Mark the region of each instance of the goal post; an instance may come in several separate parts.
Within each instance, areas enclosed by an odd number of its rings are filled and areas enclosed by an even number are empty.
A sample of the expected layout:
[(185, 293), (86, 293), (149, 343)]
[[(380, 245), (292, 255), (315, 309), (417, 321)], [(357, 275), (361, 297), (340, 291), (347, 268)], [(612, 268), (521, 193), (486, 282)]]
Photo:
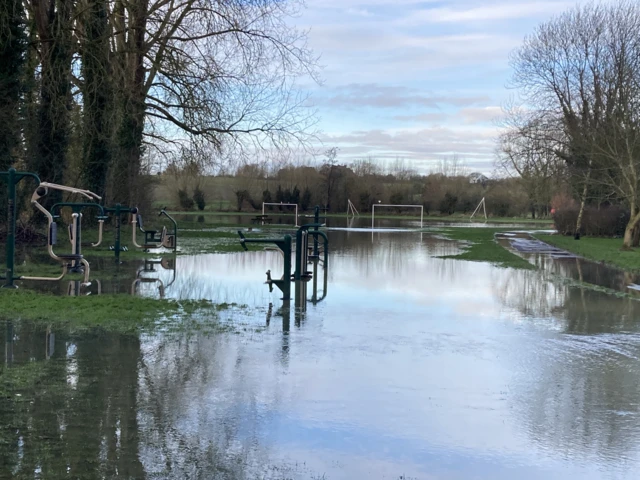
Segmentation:
[(420, 228), (423, 228), (423, 221), (424, 205), (404, 205), (382, 204), (373, 204), (372, 209), (372, 230), (374, 227), (375, 223), (375, 208), (378, 207), (402, 208), (419, 208), (421, 212), (420, 215)]
[(288, 206), (295, 207), (295, 225), (297, 228), (298, 224), (298, 204), (288, 203), (279, 203), (263, 202), (262, 205), (262, 215), (264, 218), (265, 214), (265, 206)]

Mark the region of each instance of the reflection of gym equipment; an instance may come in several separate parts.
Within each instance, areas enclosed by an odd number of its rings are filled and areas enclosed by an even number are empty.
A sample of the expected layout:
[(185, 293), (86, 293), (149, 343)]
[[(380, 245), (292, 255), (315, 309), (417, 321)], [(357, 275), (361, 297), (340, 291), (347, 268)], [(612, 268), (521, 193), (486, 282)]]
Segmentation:
[[(13, 324), (12, 320), (6, 323), (5, 338), (5, 366), (12, 366), (14, 359), (14, 342), (15, 338)], [(51, 331), (51, 327), (47, 326), (45, 333), (45, 359), (48, 360), (53, 356), (55, 349), (55, 333)]]
[[(138, 270), (136, 278), (132, 283), (131, 294), (136, 295), (138, 286), (142, 283), (146, 283), (149, 284), (154, 283), (158, 284), (158, 291), (161, 298), (163, 299), (167, 288), (168, 288), (175, 282), (176, 276), (176, 260), (174, 256), (173, 258), (164, 258), (157, 260), (145, 259), (142, 269)], [(172, 271), (173, 273), (171, 281), (165, 285), (160, 278), (143, 276), (146, 273), (154, 273), (159, 271), (153, 267), (160, 265), (163, 269)]]
[[(67, 289), (67, 296), (87, 296), (91, 295), (91, 291), (85, 291), (84, 288), (90, 286), (79, 281), (69, 281)], [(97, 289), (96, 294), (99, 295), (101, 294), (101, 288), (102, 288), (100, 280), (94, 279), (91, 284), (95, 283), (97, 285)]]

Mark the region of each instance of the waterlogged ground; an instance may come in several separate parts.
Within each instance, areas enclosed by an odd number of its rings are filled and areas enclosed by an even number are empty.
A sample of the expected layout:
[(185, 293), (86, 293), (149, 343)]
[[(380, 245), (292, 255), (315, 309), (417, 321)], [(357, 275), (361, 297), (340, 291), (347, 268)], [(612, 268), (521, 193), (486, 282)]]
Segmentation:
[[(271, 479), (636, 479), (640, 461), (640, 304), (630, 296), (616, 296), (561, 278), (573, 275), (575, 262), (530, 257), (542, 267), (537, 270), (503, 269), (483, 263), (436, 258), (460, 252), (458, 244), (427, 233), (331, 230), (331, 259), (326, 272), (319, 266), (314, 280), (298, 288), (289, 306), (282, 303), (280, 292), (263, 285), (268, 268), (276, 279), (282, 272), (282, 256), (277, 252), (182, 255), (145, 273), (139, 261), (127, 260), (118, 275), (106, 269), (100, 288), (157, 297), (207, 299), (232, 306), (220, 312), (220, 322), (234, 322), (241, 327), (220, 334), (195, 330), (135, 335), (57, 331), (13, 319), (0, 325), (0, 345), (4, 345), (0, 410), (0, 478)], [(51, 287), (52, 292), (68, 293), (67, 282)], [(151, 280), (134, 282), (136, 274)]]

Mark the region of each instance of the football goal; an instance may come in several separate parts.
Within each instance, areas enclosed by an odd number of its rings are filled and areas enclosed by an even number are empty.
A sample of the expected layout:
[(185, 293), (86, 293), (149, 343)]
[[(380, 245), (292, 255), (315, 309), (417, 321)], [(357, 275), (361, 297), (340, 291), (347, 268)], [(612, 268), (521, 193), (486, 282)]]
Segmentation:
[(266, 217), (265, 212), (265, 206), (273, 206), (284, 207), (286, 206), (291, 207), (295, 207), (295, 225), (297, 228), (298, 224), (298, 206), (297, 204), (289, 203), (275, 203), (263, 202), (262, 207), (262, 218)]
[(423, 213), (424, 209), (423, 205), (403, 205), (381, 204), (373, 204), (372, 209), (372, 229), (375, 228), (375, 215), (376, 207), (381, 208), (379, 207), (396, 208), (420, 208), (420, 228), (423, 228)]

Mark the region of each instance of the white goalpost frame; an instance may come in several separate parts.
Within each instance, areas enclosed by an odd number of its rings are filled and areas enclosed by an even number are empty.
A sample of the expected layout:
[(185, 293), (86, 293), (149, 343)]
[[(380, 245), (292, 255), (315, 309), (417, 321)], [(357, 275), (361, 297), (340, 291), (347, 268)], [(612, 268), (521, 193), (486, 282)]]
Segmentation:
[(265, 206), (269, 205), (270, 206), (295, 206), (295, 225), (297, 228), (298, 224), (298, 204), (288, 203), (275, 203), (263, 202), (262, 207), (262, 214), (264, 217), (265, 213)]
[(487, 220), (486, 205), (485, 200), (484, 196), (470, 217), (470, 221), (474, 217), (482, 205), (483, 208), (485, 220)]
[(375, 215), (375, 207), (385, 207), (408, 208), (421, 208), (421, 217), (420, 221), (421, 223), (420, 228), (423, 228), (423, 219), (424, 205), (404, 205), (382, 204), (373, 204), (372, 211), (372, 229), (374, 229)]
[(354, 204), (348, 198), (347, 215), (348, 218), (351, 213), (355, 218), (356, 214), (358, 216), (360, 215)]

